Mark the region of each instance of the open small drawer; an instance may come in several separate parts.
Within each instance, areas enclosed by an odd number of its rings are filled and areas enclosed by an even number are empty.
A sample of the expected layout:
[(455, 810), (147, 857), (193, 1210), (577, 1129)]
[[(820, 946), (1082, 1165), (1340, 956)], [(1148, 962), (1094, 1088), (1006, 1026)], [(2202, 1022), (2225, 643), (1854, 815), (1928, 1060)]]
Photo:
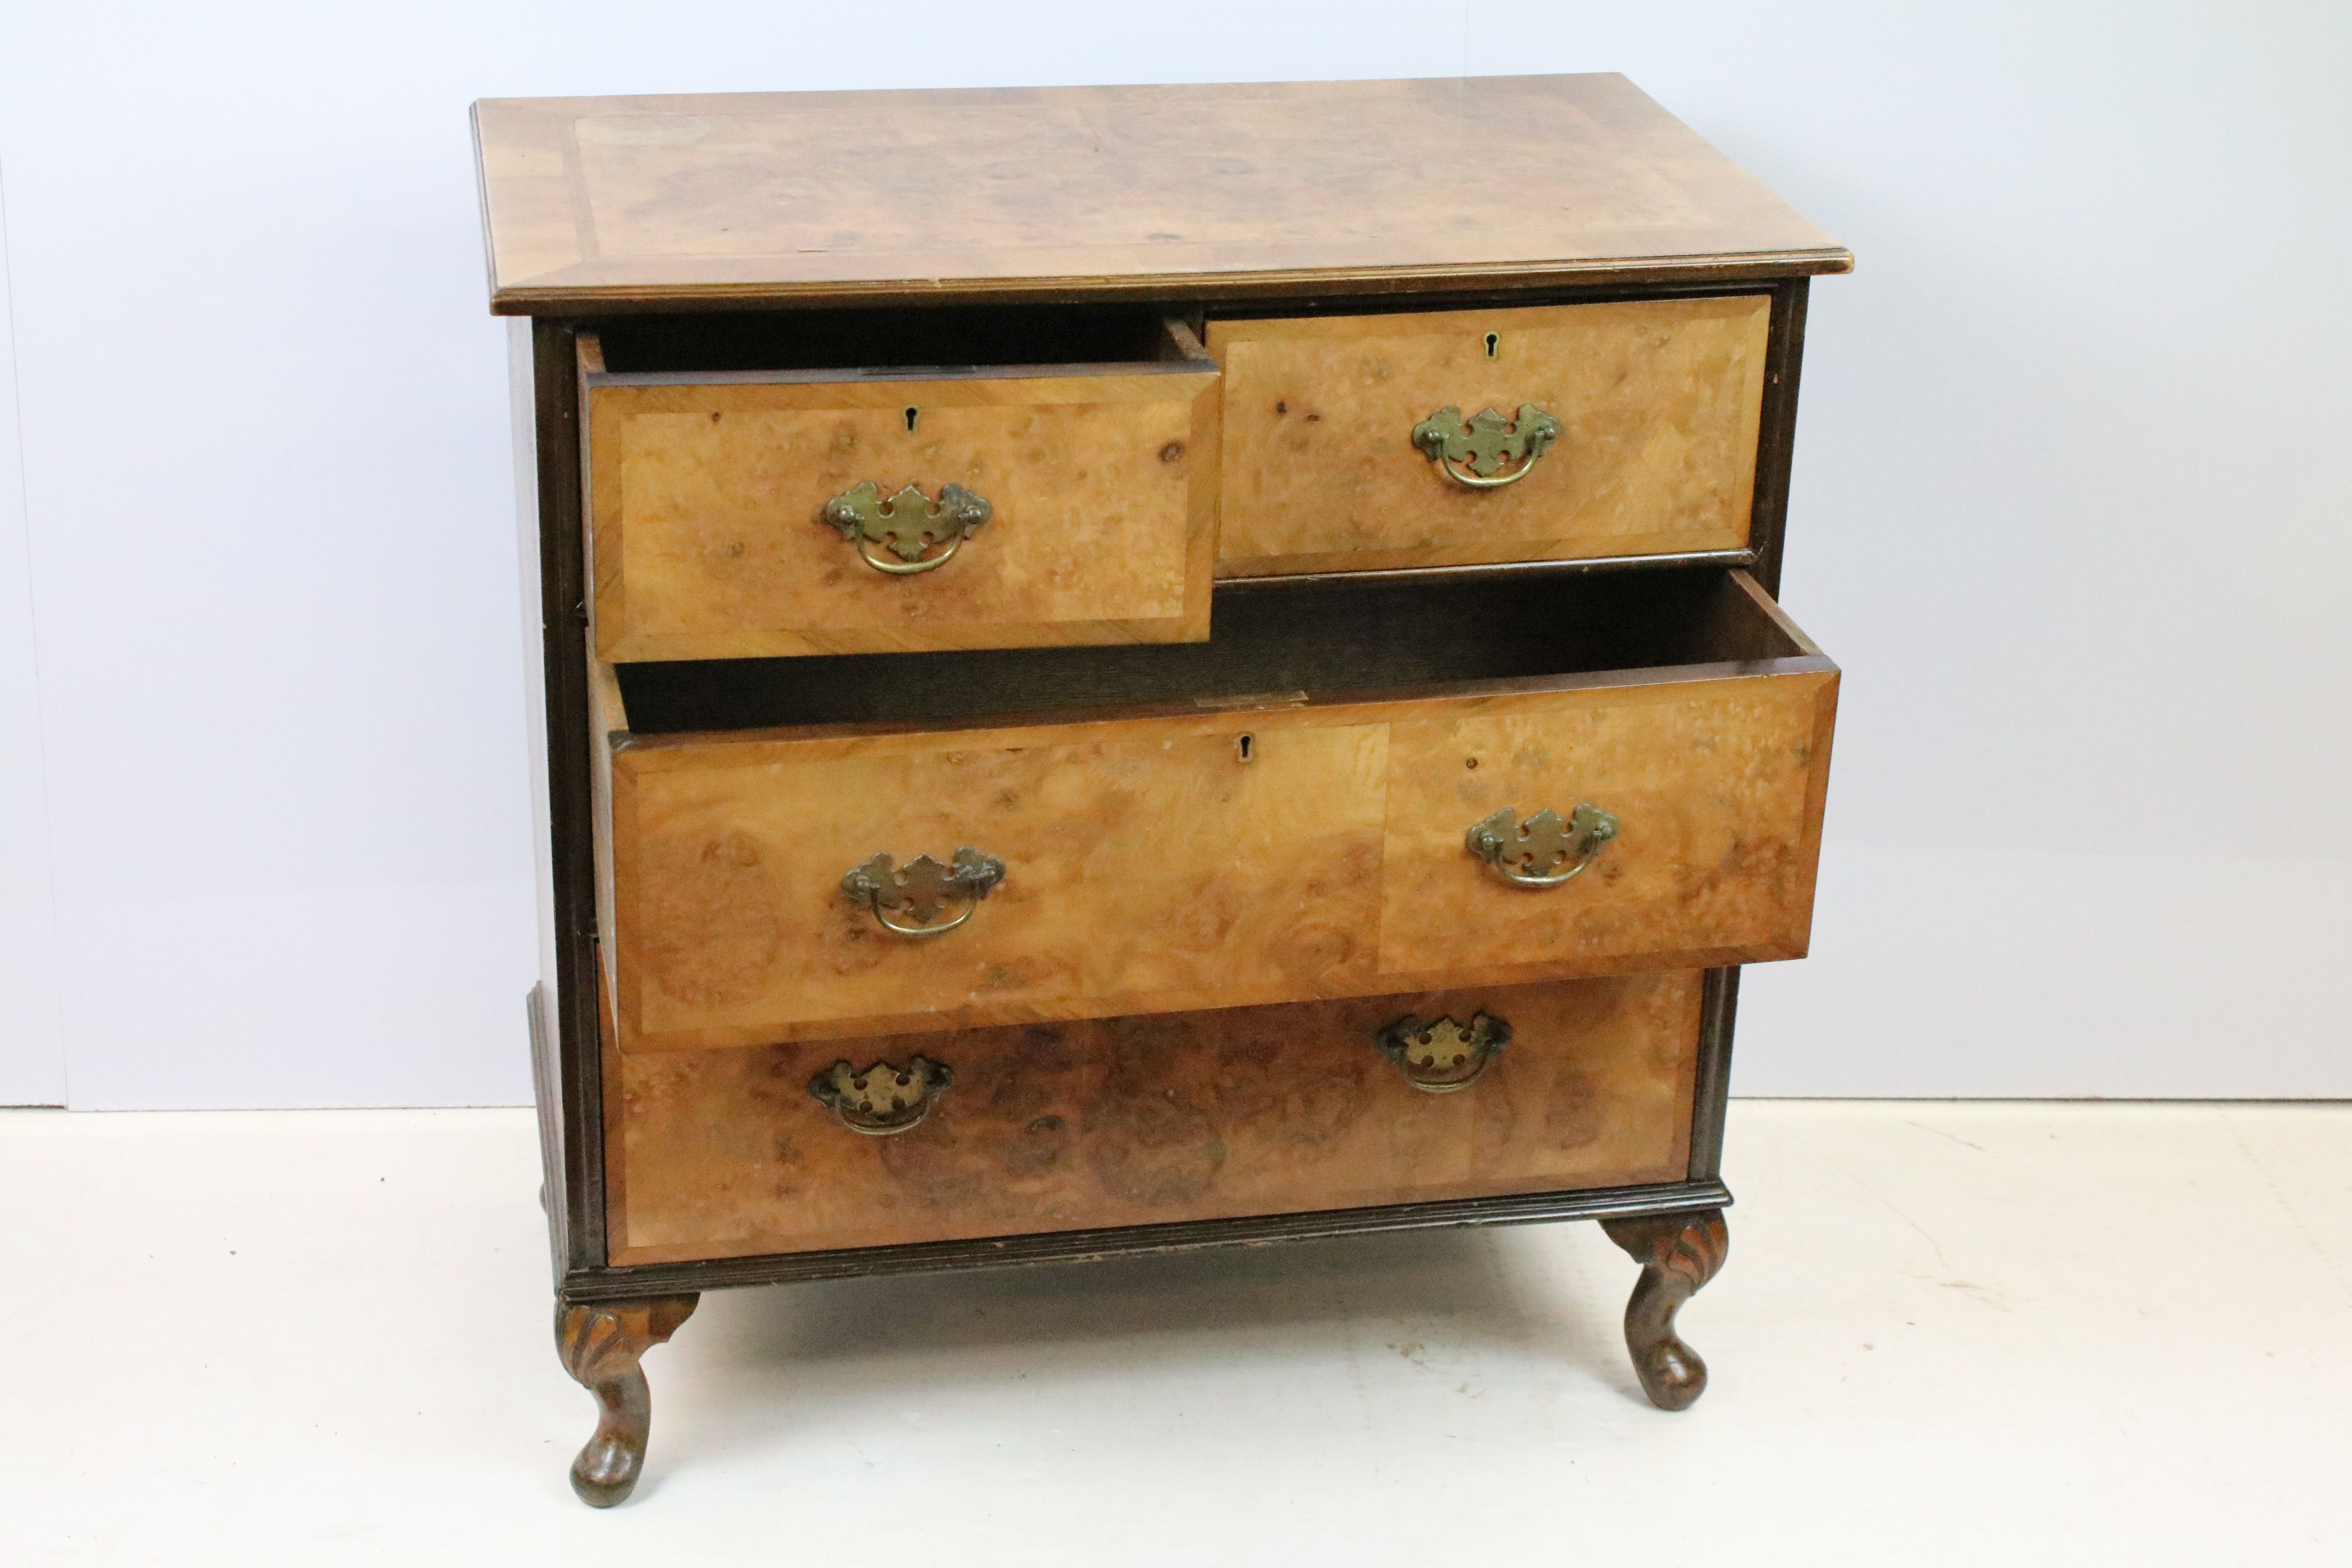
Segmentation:
[(1213, 557), (1220, 411), (1216, 369), (1183, 324), (1140, 313), (1003, 311), (982, 316), (821, 312), (759, 318), (641, 318), (580, 336), (594, 647), (614, 662), (1193, 640), (1206, 637)]
[(1807, 946), (1838, 673), (1743, 572), (1683, 571), (1348, 585), (1258, 584), (1220, 591), (1213, 642), (1122, 648), (623, 666), (604, 684), (598, 724), (601, 926), (622, 1051), (691, 1048), (1400, 993), (1799, 957)]

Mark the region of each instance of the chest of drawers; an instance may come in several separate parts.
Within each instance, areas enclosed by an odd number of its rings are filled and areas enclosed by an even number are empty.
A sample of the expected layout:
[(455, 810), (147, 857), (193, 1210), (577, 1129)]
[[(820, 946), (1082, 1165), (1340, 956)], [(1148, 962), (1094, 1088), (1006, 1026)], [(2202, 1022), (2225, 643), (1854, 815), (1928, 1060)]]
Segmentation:
[(1725, 1255), (1719, 1153), (1738, 966), (1806, 951), (1839, 676), (1775, 602), (1808, 281), (1851, 258), (1618, 77), (1290, 85), (484, 101), (476, 114), (495, 311), (510, 316), (541, 795), (541, 979), (530, 998), (562, 1358), (603, 1409), (572, 1479), (600, 1506), (635, 1485), (650, 1426), (642, 1358), (713, 1288), (1456, 1225), (1596, 1217), (1641, 1265), (1625, 1334), (1649, 1396), (1681, 1409), (1706, 1376), (1672, 1320)]

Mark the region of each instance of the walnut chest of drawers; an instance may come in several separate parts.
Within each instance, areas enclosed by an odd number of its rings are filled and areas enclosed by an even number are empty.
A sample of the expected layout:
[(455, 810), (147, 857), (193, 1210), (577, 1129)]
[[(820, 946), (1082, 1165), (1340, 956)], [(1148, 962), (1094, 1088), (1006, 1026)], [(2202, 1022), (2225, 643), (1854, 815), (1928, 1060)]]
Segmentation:
[(495, 311), (511, 316), (541, 795), (542, 977), (530, 1003), (562, 1359), (603, 1408), (572, 1479), (590, 1503), (625, 1498), (643, 1463), (650, 1402), (639, 1361), (710, 1288), (1457, 1225), (1597, 1217), (1641, 1265), (1625, 1331), (1644, 1390), (1669, 1409), (1695, 1400), (1706, 1376), (1672, 1318), (1724, 1258), (1720, 1140), (1738, 966), (1806, 951), (1839, 675), (1775, 603), (1808, 282), (1851, 258), (1617, 76), (1325, 84), (484, 101), (475, 111)]

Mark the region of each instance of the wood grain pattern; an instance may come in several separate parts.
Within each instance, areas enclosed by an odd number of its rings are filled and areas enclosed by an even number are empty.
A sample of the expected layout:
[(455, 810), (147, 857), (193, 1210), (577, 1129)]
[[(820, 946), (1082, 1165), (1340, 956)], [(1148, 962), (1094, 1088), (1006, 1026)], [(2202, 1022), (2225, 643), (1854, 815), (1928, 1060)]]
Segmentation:
[[(1668, 1181), (1684, 1174), (1701, 976), (1675, 973), (1615, 979), (856, 1041), (854, 1065), (919, 1055), (951, 1064), (957, 1079), (919, 1127), (891, 1138), (862, 1137), (841, 1127), (806, 1094), (807, 1079), (845, 1054), (830, 1042), (622, 1059), (619, 1155), (627, 1184), (613, 1196), (614, 1263), (629, 1265)], [(1441, 1097), (1412, 1089), (1370, 1042), (1381, 1026), (1405, 1013), (1467, 1017), (1483, 1008), (1510, 1020), (1514, 1039), (1471, 1088)]]
[[(1796, 957), (1805, 943), (1836, 676), (1823, 660), (1807, 659), (1654, 675), (1474, 684), (1450, 695), (939, 731), (851, 727), (633, 742), (614, 758), (614, 853), (623, 1050), (666, 1050), (1324, 997)], [(1631, 826), (1589, 877), (1547, 896), (1500, 885), (1461, 845), (1466, 827), (1516, 795), (1526, 811), (1577, 789), (1611, 797)], [(929, 942), (888, 937), (837, 889), (841, 875), (876, 851), (943, 858), (966, 844), (1005, 861), (1006, 879), (962, 930)]]
[[(1236, 759), (1240, 721), (1191, 732), (1152, 722), (909, 737), (897, 742), (712, 742), (680, 767), (681, 752), (626, 750), (616, 758), (616, 868), (624, 1047), (763, 1041), (797, 1026), (811, 1033), (879, 1032), (913, 1015), (982, 1021), (1064, 1005), (1096, 1014), (1127, 1011), (1129, 998), (1166, 994), (1313, 995), (1371, 971), (1385, 732), (1376, 725), (1307, 727), (1259, 736), (1246, 765)], [(888, 934), (838, 890), (842, 875), (877, 852), (944, 859), (965, 844), (1004, 860), (1008, 873), (963, 930), (919, 943)]]
[(1390, 81), (482, 100), (473, 113), (496, 312), (596, 312), (682, 302), (850, 301), (1277, 291), (1345, 284), (1434, 289), (1611, 278), (1758, 277), (1849, 270), (1851, 257), (1620, 76), (1591, 75)]
[[(1809, 933), (1820, 821), (1817, 784), (1825, 779), (1833, 716), (1835, 676), (1621, 692), (1612, 700), (1507, 714), (1459, 709), (1391, 726), (1380, 952), (1382, 969), (1402, 973), (1687, 948), (1695, 932), (1759, 959), (1801, 956)], [(1464, 832), (1501, 807), (1525, 817), (1547, 806), (1563, 817), (1583, 802), (1616, 816), (1620, 833), (1576, 880), (1550, 889), (1512, 886), (1464, 849)]]
[[(1219, 421), (1213, 366), (1133, 370), (1122, 373), (774, 383), (586, 374), (595, 643), (600, 658), (616, 660), (730, 658), (1204, 638), (1207, 635)], [(872, 569), (820, 516), (826, 501), (870, 479), (888, 493), (913, 483), (935, 499), (949, 482), (979, 491), (995, 514), (942, 568), (898, 578)]]
[[(1526, 308), (1209, 322), (1207, 344), (1225, 371), (1219, 575), (1242, 576), (1734, 550), (1748, 543), (1770, 305), (1761, 294)], [(1507, 416), (1529, 402), (1561, 420), (1567, 430), (1519, 481), (1479, 491), (1450, 481), (1408, 438), (1413, 426), (1450, 405), (1467, 416), (1491, 405)]]

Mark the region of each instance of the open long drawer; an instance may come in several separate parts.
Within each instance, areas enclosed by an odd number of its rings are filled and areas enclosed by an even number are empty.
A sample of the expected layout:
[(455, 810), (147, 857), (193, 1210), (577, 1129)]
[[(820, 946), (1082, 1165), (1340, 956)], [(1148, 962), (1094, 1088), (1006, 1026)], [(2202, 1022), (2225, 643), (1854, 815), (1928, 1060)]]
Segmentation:
[[(1327, 586), (1265, 584), (1220, 591), (1208, 644), (635, 665), (608, 672), (602, 695), (599, 889), (617, 1044), (624, 1052), (707, 1047), (1373, 994), (1800, 957), (1807, 947), (1838, 671), (1743, 572), (1693, 571)], [(1003, 712), (1007, 691), (1034, 710)]]

